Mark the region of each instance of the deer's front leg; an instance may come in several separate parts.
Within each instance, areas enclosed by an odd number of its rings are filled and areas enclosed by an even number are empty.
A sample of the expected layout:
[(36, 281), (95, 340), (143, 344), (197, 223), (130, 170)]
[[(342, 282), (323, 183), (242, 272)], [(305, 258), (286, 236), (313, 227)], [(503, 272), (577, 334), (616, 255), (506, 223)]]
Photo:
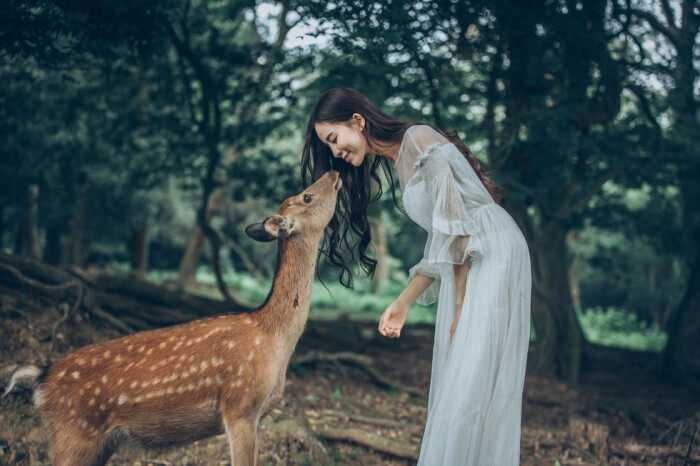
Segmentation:
[(231, 461), (231, 466), (255, 466), (257, 459), (257, 434), (258, 420), (253, 421), (249, 419), (237, 419), (229, 421), (224, 421), (225, 428), (230, 447)]

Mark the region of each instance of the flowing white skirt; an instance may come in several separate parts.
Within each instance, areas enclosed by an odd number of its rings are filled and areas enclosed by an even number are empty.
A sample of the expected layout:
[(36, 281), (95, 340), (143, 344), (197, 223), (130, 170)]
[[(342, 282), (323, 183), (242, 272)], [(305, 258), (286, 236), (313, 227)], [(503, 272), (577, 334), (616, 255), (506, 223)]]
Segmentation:
[(463, 465), (486, 466), (506, 466), (519, 464), (522, 396), (530, 332), (531, 269), (528, 250), (523, 236), (509, 217), (493, 212), (495, 218), (485, 219), (486, 229), (479, 239), (484, 251), (483, 257), (472, 262), (467, 279), (465, 298), (454, 340), (450, 342), (449, 330), (453, 320), (456, 299), (453, 274), (443, 275), (439, 296), (427, 421), (418, 466), (458, 466)]

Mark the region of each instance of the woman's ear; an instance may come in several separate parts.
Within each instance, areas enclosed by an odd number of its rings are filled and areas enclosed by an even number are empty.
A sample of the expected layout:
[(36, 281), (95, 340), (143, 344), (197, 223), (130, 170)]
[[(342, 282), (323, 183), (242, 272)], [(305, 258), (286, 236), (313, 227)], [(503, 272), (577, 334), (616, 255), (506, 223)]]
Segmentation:
[(352, 117), (353, 122), (359, 126), (360, 130), (363, 130), (365, 126), (365, 120), (363, 116), (358, 113), (354, 113)]

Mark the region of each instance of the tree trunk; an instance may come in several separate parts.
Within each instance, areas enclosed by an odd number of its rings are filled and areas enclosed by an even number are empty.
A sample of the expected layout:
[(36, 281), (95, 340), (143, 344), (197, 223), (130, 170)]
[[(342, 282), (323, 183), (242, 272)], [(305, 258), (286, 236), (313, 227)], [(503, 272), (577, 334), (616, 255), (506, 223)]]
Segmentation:
[[(700, 379), (700, 346), (699, 342), (700, 326), (700, 279), (700, 247), (696, 252), (690, 275), (682, 301), (670, 316), (667, 329), (668, 335), (667, 343), (663, 353), (664, 369), (666, 374), (677, 380), (686, 380), (692, 378)], [(696, 235), (696, 240), (700, 240), (700, 235)]]
[(566, 230), (560, 221), (550, 220), (543, 226), (534, 248), (533, 261), (533, 318), (536, 334), (535, 352), (530, 367), (534, 373), (558, 375), (574, 385), (578, 382), (584, 338), (573, 305), (568, 280), (569, 256), (566, 244)]
[(75, 201), (74, 212), (70, 223), (71, 235), (70, 251), (68, 259), (69, 264), (80, 267), (84, 267), (87, 263), (88, 249), (86, 242), (86, 229), (88, 204), (86, 188), (87, 182), (87, 174), (81, 173), (74, 187)]
[(22, 221), (18, 238), (17, 247), (17, 253), (28, 256), (36, 260), (41, 260), (41, 255), (38, 236), (38, 225), (37, 227), (39, 186), (33, 183), (26, 185), (22, 216)]
[(131, 245), (131, 263), (130, 274), (143, 278), (147, 270), (149, 250), (148, 231), (147, 225), (144, 223), (140, 228), (132, 232)]
[[(577, 277), (578, 267), (579, 261), (577, 257), (572, 257), (568, 268), (567, 277), (568, 281), (573, 305), (575, 309), (580, 309), (581, 304), (580, 301), (580, 289)], [(567, 236), (567, 246), (569, 250), (575, 245), (578, 240), (578, 233), (571, 231)]]
[(62, 261), (61, 234), (61, 228), (58, 226), (51, 226), (46, 231), (46, 242), (44, 250), (44, 260), (47, 264), (54, 265), (60, 265)]
[(389, 274), (387, 259), (387, 247), (386, 230), (381, 215), (379, 215), (373, 219), (372, 244), (374, 248), (374, 255), (377, 262), (374, 275), (372, 281), (372, 293), (376, 293), (380, 285), (388, 280)]

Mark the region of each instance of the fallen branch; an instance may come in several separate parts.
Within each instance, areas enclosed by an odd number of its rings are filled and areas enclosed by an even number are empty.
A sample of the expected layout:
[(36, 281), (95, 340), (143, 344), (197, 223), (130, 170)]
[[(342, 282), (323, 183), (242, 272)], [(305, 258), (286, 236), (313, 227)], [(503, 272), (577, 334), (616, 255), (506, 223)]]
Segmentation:
[(384, 418), (379, 418), (366, 416), (359, 414), (350, 413), (350, 414), (339, 411), (329, 410), (325, 410), (323, 413), (335, 417), (359, 423), (378, 426), (389, 427), (393, 427), (411, 430), (423, 429), (423, 427), (419, 425), (411, 423)]
[(377, 384), (383, 387), (396, 390), (401, 391), (421, 397), (425, 396), (424, 391), (418, 388), (402, 384), (387, 377), (382, 374), (373, 367), (373, 359), (367, 356), (349, 352), (327, 353), (311, 351), (304, 354), (296, 356), (292, 358), (292, 363), (300, 365), (309, 364), (319, 362), (329, 362), (336, 363), (340, 362), (351, 363), (365, 371)]
[(362, 445), (377, 451), (389, 454), (398, 457), (414, 460), (418, 460), (419, 448), (417, 445), (405, 444), (390, 440), (380, 436), (358, 429), (348, 428), (349, 429), (327, 428), (318, 433), (323, 438), (329, 440), (348, 441)]

